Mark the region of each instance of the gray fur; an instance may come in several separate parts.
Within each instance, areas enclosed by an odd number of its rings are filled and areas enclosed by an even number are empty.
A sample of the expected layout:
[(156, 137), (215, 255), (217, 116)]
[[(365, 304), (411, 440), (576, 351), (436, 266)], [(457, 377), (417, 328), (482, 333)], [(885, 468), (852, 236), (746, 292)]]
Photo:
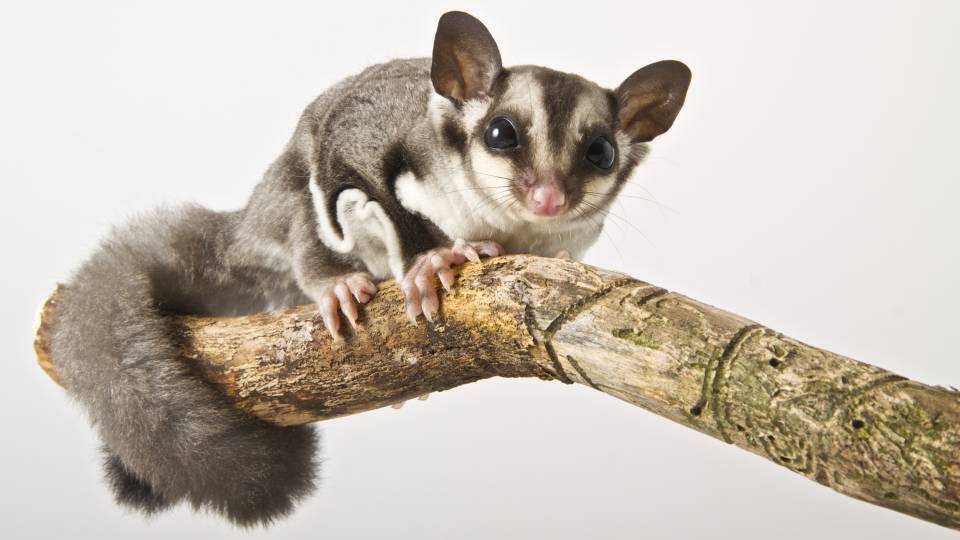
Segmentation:
[(255, 266), (256, 257), (237, 242), (243, 213), (219, 214), (195, 206), (155, 212), (113, 232), (66, 286), (59, 304), (51, 351), (57, 359), (57, 372), (69, 393), (85, 405), (105, 447), (107, 476), (119, 503), (151, 513), (181, 501), (221, 513), (240, 525), (265, 523), (291, 512), (294, 502), (312, 490), (316, 444), (312, 427), (274, 427), (232, 408), (226, 398), (195, 375), (179, 357), (167, 313), (239, 313), (259, 310), (273, 299), (306, 300), (290, 281), (281, 279), (276, 271)]
[[(169, 314), (237, 315), (303, 303), (316, 299), (334, 277), (364, 270), (379, 278), (401, 276), (412, 257), (458, 238), (499, 241), (509, 251), (552, 255), (564, 248), (579, 256), (599, 235), (605, 210), (646, 150), (644, 142), (630, 140), (616, 123), (615, 94), (581, 78), (536, 67), (501, 69), (495, 45), (486, 33), (483, 53), (497, 57), (476, 81), (494, 86), (468, 89), (481, 99), (463, 102), (433, 91), (430, 59), (396, 60), (372, 67), (332, 87), (307, 107), (287, 148), (268, 170), (244, 209), (223, 214), (195, 206), (158, 209), (114, 230), (66, 284), (58, 310), (51, 347), (64, 388), (83, 405), (103, 443), (106, 477), (119, 503), (150, 515), (185, 500), (196, 508), (212, 510), (243, 526), (268, 523), (289, 513), (296, 502), (314, 489), (316, 442), (312, 427), (274, 427), (234, 409), (223, 395), (200, 379), (180, 357)], [(556, 175), (571, 193), (592, 185), (597, 197), (592, 204), (549, 221), (532, 218), (513, 206), (494, 205), (493, 167), (510, 183), (498, 192), (519, 195), (522, 176)], [(492, 154), (481, 145), (485, 122), (499, 110), (515, 113), (529, 139), (523, 153), (509, 158)], [(608, 134), (618, 148), (618, 165), (606, 173), (584, 167), (581, 146), (592, 130)], [(458, 24), (467, 29), (483, 25), (463, 14), (454, 14)], [(563, 97), (562, 107), (550, 105), (553, 97)], [(446, 81), (456, 80), (447, 63)]]

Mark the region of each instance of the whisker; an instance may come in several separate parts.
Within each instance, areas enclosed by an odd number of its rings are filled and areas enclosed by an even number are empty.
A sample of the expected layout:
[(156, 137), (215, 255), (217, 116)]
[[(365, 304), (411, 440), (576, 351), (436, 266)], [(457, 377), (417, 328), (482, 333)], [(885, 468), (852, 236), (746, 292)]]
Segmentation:
[(467, 168), (459, 167), (434, 167), (435, 170), (439, 170), (447, 172), (453, 171), (462, 172), (473, 172), (471, 173), (507, 180), (514, 182), (519, 181), (516, 179), (511, 177), (503, 176)]
[(653, 243), (646, 234), (630, 221), (615, 213), (607, 209), (605, 209), (584, 199), (582, 202), (594, 209), (594, 211), (603, 215), (606, 217), (609, 216), (620, 220), (631, 227), (649, 243), (653, 246)]
[(611, 235), (607, 234), (602, 222), (594, 220), (592, 216), (588, 215), (582, 208), (576, 208), (578, 215), (581, 219), (584, 219), (593, 226), (598, 228), (601, 234), (610, 244), (616, 252), (621, 264), (625, 265), (626, 262), (622, 252), (613, 239)]
[(472, 187), (464, 188), (441, 192), (441, 194), (448, 194), (459, 193), (467, 191), (477, 191), (499, 189), (508, 189), (512, 186), (506, 185), (504, 186), (490, 186)]
[[(666, 210), (679, 215), (678, 211), (654, 199), (647, 198), (639, 195), (634, 195), (621, 192), (614, 197), (615, 201), (621, 198), (634, 199), (644, 201), (658, 206), (661, 211)], [(606, 199), (607, 194), (596, 192), (584, 191), (584, 195), (590, 195)]]
[(513, 193), (506, 189), (504, 193), (496, 194), (490, 197), (480, 200), (480, 202), (468, 211), (464, 218), (465, 219), (472, 217), (479, 211), (495, 210), (499, 209), (504, 202), (514, 198)]
[(478, 174), (493, 177), (501, 179), (508, 180), (516, 182), (517, 180), (513, 178), (497, 175), (491, 173), (487, 173), (479, 171), (472, 171)]
[(639, 183), (632, 183), (628, 181), (623, 187), (636, 187), (642, 190), (652, 199), (663, 209), (669, 210), (675, 214), (680, 215), (680, 212), (660, 202), (657, 197), (653, 194), (651, 190)]

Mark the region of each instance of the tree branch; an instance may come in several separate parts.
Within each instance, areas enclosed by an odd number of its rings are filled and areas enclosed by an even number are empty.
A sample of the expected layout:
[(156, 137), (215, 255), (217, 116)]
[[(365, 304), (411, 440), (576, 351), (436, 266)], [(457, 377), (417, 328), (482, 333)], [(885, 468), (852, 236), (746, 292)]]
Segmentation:
[[(311, 305), (235, 318), (171, 317), (182, 341), (183, 355), (205, 379), (223, 389), (241, 409), (276, 424), (291, 425), (356, 413), (490, 377), (529, 377), (583, 384), (766, 458), (844, 494), (960, 530), (960, 392), (921, 384), (884, 370), (804, 344), (745, 319), (623, 275), (572, 262), (515, 255), (464, 266), (455, 291), (444, 296), (438, 322), (411, 325), (403, 315), (403, 296), (393, 282), (385, 283), (367, 308), (358, 329), (337, 345), (326, 334)], [(39, 363), (55, 380), (55, 361), (46, 354), (46, 338), (56, 310), (56, 292), (42, 309), (36, 344)]]

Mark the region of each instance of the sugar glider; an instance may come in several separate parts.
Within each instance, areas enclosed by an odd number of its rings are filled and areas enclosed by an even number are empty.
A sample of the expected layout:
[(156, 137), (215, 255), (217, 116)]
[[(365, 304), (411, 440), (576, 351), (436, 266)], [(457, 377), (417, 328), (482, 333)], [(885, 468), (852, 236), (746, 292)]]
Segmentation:
[(600, 233), (606, 211), (648, 148), (647, 143), (671, 127), (684, 101), (691, 75), (686, 65), (664, 60), (639, 69), (611, 91), (576, 75), (535, 66), (503, 67), (497, 44), (483, 23), (464, 12), (449, 12), (440, 17), (431, 58), (400, 59), (372, 66), (326, 90), (305, 109), (288, 144), (263, 177), (243, 210), (216, 212), (192, 205), (159, 209), (114, 230), (74, 274), (63, 291), (51, 346), (60, 380), (68, 391), (86, 409), (102, 441), (106, 477), (118, 502), (150, 514), (183, 501), (221, 514), (239, 525), (265, 524), (287, 514), (315, 485), (317, 441), (311, 426), (275, 427), (232, 408), (225, 397), (199, 379), (179, 357), (169, 320), (169, 314), (234, 315), (315, 301), (328, 331), (338, 338), (377, 291), (374, 281), (394, 277), (402, 283), (409, 318), (432, 317), (438, 310), (437, 286), (453, 286), (451, 266), (486, 255), (526, 253), (580, 257)]

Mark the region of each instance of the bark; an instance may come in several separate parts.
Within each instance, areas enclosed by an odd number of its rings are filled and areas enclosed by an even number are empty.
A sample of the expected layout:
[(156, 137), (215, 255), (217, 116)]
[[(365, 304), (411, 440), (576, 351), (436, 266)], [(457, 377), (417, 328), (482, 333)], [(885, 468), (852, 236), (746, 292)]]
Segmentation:
[[(402, 313), (403, 296), (393, 282), (383, 283), (377, 296), (366, 308), (357, 330), (336, 344), (327, 336), (311, 305), (235, 318), (174, 317), (185, 360), (233, 399), (237, 407), (277, 424), (291, 425), (356, 413), (494, 376), (531, 377), (586, 385), (759, 455), (843, 494), (960, 530), (960, 392), (918, 383), (873, 366), (807, 345), (740, 317), (618, 273), (560, 260), (513, 255), (463, 267), (454, 292), (444, 295), (437, 322), (411, 325)], [(55, 361), (45, 353), (45, 337), (56, 309), (56, 293), (42, 310), (36, 345), (41, 366), (55, 379)]]

